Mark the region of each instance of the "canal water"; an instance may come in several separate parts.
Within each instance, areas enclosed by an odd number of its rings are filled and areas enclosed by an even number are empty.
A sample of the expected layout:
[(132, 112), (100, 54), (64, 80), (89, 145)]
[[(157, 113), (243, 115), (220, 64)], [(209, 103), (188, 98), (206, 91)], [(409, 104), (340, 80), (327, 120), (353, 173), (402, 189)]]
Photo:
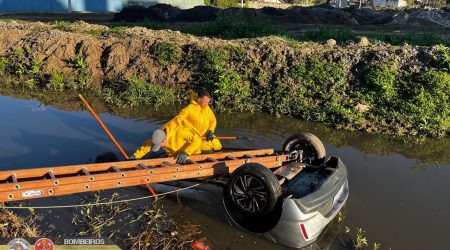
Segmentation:
[[(255, 139), (251, 141), (240, 140), (223, 142), (224, 147), (247, 148), (280, 148), (283, 142), (289, 135), (304, 131), (314, 133), (324, 142), (328, 155), (340, 156), (348, 167), (350, 195), (344, 210), (345, 218), (340, 224), (336, 220), (330, 224), (317, 242), (307, 249), (351, 249), (344, 227), (348, 227), (352, 232), (361, 227), (371, 245), (375, 242), (381, 244), (381, 249), (450, 249), (450, 139), (398, 138), (332, 129), (325, 125), (286, 118), (278, 118), (265, 114), (218, 114), (217, 134), (245, 136)], [(110, 151), (120, 154), (88, 112), (71, 109), (61, 110), (34, 100), (24, 100), (0, 95), (0, 170), (80, 164), (93, 161), (98, 155)], [(186, 221), (200, 225), (203, 237), (220, 248), (231, 249), (284, 249), (279, 246), (230, 226), (220, 210), (220, 197), (209, 204), (168, 197), (164, 199), (165, 211), (179, 221)], [(176, 113), (176, 109), (154, 111), (150, 108), (134, 118), (122, 118), (130, 115), (102, 113), (100, 117), (128, 153), (132, 153), (151, 133)], [(67, 212), (54, 210), (52, 214), (58, 217)], [(58, 203), (67, 201), (58, 197)]]

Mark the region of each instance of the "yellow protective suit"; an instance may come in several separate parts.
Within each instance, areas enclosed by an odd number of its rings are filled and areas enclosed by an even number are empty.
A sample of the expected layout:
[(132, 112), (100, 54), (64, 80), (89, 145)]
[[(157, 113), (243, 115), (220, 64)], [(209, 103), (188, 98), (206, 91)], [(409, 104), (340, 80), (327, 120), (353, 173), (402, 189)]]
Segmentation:
[[(196, 101), (196, 95), (193, 95), (191, 101), (191, 103), (180, 111), (180, 113), (167, 123), (163, 127), (167, 129), (172, 129), (177, 127), (182, 126), (193, 129), (199, 136), (204, 137), (206, 136), (208, 130), (214, 131), (216, 127), (217, 122), (215, 116), (213, 112), (209, 106), (202, 108)], [(210, 141), (203, 140), (201, 146), (201, 151), (216, 151), (221, 150), (222, 146), (218, 139), (214, 139)]]
[[(185, 152), (189, 155), (193, 155), (200, 154), (201, 152), (202, 139), (191, 129), (181, 126), (169, 129), (166, 128), (166, 134), (167, 144), (163, 147), (168, 156), (177, 156), (180, 152)], [(140, 159), (150, 152), (152, 144), (151, 138), (144, 142), (142, 146), (137, 149), (134, 153), (134, 157), (137, 159)]]

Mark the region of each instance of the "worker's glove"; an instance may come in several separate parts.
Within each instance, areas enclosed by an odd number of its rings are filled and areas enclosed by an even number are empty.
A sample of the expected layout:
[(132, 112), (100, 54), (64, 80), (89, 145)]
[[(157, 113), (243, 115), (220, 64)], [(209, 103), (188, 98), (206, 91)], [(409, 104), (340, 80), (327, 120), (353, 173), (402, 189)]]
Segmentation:
[(135, 156), (134, 155), (130, 155), (132, 156), (129, 156), (128, 160), (136, 160)]
[(207, 133), (206, 137), (207, 141), (212, 141), (214, 138), (214, 133), (210, 130), (208, 130)]
[(179, 164), (183, 164), (186, 160), (188, 158), (188, 154), (185, 152), (183, 152), (179, 154), (176, 159), (176, 163)]

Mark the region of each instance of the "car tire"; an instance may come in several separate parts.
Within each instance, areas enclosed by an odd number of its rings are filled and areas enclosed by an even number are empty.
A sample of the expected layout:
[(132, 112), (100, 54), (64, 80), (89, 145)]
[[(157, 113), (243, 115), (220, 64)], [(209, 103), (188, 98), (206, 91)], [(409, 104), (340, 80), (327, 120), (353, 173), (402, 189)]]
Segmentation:
[(316, 136), (310, 133), (300, 133), (292, 136), (287, 139), (283, 145), (283, 151), (289, 153), (295, 150), (302, 150), (303, 151), (301, 162), (305, 162), (310, 164), (319, 165), (325, 163), (326, 153), (325, 148), (323, 144), (320, 139)]
[(273, 172), (261, 164), (253, 163), (246, 163), (234, 171), (231, 176), (227, 190), (227, 194), (235, 207), (237, 207), (240, 212), (246, 216), (253, 218), (263, 217), (272, 211), (276, 205), (281, 195), (281, 187), (276, 176), (272, 173)]

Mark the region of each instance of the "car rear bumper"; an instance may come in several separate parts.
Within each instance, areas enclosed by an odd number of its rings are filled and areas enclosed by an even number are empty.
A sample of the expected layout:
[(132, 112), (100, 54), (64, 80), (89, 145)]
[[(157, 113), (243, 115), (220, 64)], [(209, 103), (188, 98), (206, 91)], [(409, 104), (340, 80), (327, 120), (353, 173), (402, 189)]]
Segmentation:
[(290, 198), (286, 198), (283, 202), (281, 216), (276, 226), (264, 234), (267, 238), (277, 243), (291, 247), (300, 248), (310, 244), (314, 242), (324, 229), (336, 216), (345, 204), (349, 194), (349, 190), (347, 176), (347, 171), (345, 166), (339, 158), (336, 169), (332, 175), (324, 182), (320, 188), (313, 193), (300, 199)]

